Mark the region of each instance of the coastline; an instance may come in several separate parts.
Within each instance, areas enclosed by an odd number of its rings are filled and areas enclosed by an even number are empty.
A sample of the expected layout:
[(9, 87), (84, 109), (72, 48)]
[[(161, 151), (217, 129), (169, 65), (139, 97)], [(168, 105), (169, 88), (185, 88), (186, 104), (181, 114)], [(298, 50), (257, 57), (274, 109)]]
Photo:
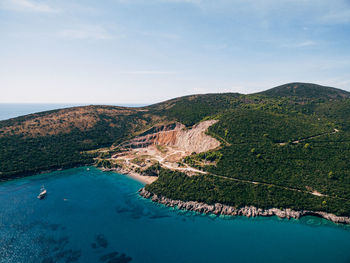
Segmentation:
[[(91, 166), (97, 167), (92, 164), (94, 163), (86, 163), (84, 164), (80, 164), (82, 165), (76, 164), (70, 165), (47, 169), (46, 170), (30, 171), (25, 172), (16, 174), (12, 176), (7, 176), (5, 175), (4, 177), (0, 178), (0, 182), (5, 182), (13, 180), (20, 179), (25, 177), (37, 175), (42, 174), (49, 173), (57, 171), (61, 171), (63, 170), (77, 168), (90, 166), (93, 167)], [(1, 172), (0, 174), (1, 176)]]
[(150, 176), (142, 175), (133, 171), (121, 168), (99, 168), (103, 171), (107, 171), (106, 172), (110, 171), (125, 175), (126, 176), (128, 176), (144, 184), (150, 184), (157, 180), (159, 178), (155, 176)]
[(149, 199), (154, 202), (162, 204), (166, 206), (173, 207), (177, 207), (178, 209), (192, 211), (201, 213), (206, 214), (225, 215), (234, 216), (243, 216), (250, 217), (263, 216), (267, 217), (276, 216), (282, 218), (290, 219), (291, 218), (298, 219), (304, 216), (313, 216), (320, 217), (339, 224), (350, 224), (350, 217), (342, 216), (337, 216), (333, 214), (319, 211), (311, 211), (305, 210), (297, 211), (290, 209), (281, 209), (275, 208), (265, 209), (259, 208), (252, 206), (247, 206), (239, 208), (232, 206), (225, 205), (218, 203), (214, 205), (209, 205), (204, 203), (193, 201), (189, 201), (173, 200), (163, 196), (159, 196), (148, 191), (144, 188), (139, 190), (140, 196)]
[[(330, 213), (319, 211), (302, 210), (298, 211), (287, 208), (285, 209), (272, 208), (268, 209), (258, 208), (254, 206), (247, 206), (239, 208), (218, 203), (211, 205), (205, 203), (194, 201), (187, 201), (175, 200), (149, 192), (144, 187), (138, 190), (139, 195), (154, 202), (170, 207), (176, 207), (181, 210), (185, 210), (192, 211), (204, 214), (224, 215), (233, 216), (242, 216), (251, 217), (262, 216), (267, 217), (276, 216), (283, 219), (284, 218), (289, 219), (291, 218), (298, 219), (304, 216), (314, 216), (323, 218), (337, 224), (341, 224), (350, 225), (350, 216), (338, 216)], [(142, 175), (131, 170), (120, 168), (103, 168), (94, 166), (97, 168), (105, 172), (115, 172), (132, 178), (140, 182), (145, 185), (155, 182), (158, 178), (157, 176), (150, 176)], [(61, 168), (53, 169), (39, 172), (38, 174), (62, 170), (66, 168)], [(4, 182), (15, 179), (26, 177), (22, 175), (11, 179), (0, 180), (0, 182)], [(86, 163), (85, 165), (68, 167), (67, 168), (73, 168), (90, 166)]]

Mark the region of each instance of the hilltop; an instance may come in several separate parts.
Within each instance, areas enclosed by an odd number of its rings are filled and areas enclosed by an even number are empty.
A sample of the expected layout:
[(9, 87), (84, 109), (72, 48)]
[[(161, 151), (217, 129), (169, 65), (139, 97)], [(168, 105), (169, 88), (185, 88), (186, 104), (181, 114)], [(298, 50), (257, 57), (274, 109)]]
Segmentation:
[(209, 205), (219, 203), (239, 208), (252, 205), (260, 208), (269, 209), (274, 207), (329, 212), (337, 215), (350, 216), (350, 164), (346, 158), (350, 153), (350, 93), (334, 88), (304, 83), (290, 83), (260, 93), (247, 95), (234, 93), (191, 95), (140, 108), (130, 108), (110, 106), (94, 106), (76, 107), (32, 114), (0, 122), (0, 155), (0, 175), (3, 180), (49, 170), (91, 164), (107, 169), (153, 176), (156, 180), (145, 188), (151, 193), (177, 200), (203, 202)]
[(265, 91), (259, 93), (266, 96), (279, 97), (293, 97), (313, 99), (341, 99), (350, 97), (350, 93), (346, 91), (340, 89), (309, 83), (300, 83), (296, 82), (294, 83), (290, 83), (275, 87)]

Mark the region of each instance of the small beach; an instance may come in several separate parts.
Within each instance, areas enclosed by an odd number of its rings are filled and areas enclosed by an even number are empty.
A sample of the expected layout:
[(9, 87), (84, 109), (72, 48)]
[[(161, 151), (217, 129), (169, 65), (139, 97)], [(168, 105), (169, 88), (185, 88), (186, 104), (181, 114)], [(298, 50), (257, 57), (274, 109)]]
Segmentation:
[(126, 176), (130, 177), (144, 184), (150, 184), (157, 180), (157, 177), (155, 176), (143, 176), (139, 174), (131, 172), (131, 173), (126, 174)]
[[(42, 174), (0, 183), (1, 224), (0, 233), (0, 263), (74, 262), (95, 263), (102, 262), (160, 263), (238, 262), (242, 263), (255, 262), (289, 263), (300, 262), (304, 263), (315, 262), (346, 262), (350, 257), (350, 229), (344, 226), (339, 226), (322, 219), (308, 216), (299, 220), (260, 217), (252, 218), (242, 217), (210, 216), (163, 206), (140, 197), (138, 190), (144, 186), (140, 181), (143, 177), (124, 176), (113, 172), (103, 172), (93, 167), (82, 167)], [(42, 200), (36, 199), (42, 185), (47, 189), (47, 197)]]
[(155, 176), (145, 176), (140, 174), (133, 171), (129, 171), (125, 169), (117, 168), (99, 168), (101, 171), (106, 172), (113, 172), (119, 174), (132, 178), (142, 183), (143, 184), (150, 184), (157, 180), (159, 178)]

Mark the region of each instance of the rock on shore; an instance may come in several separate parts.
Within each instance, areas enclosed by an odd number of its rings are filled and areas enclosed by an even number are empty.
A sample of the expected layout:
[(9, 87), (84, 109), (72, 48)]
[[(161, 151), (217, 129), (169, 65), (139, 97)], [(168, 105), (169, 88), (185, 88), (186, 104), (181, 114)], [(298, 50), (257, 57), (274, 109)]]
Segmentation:
[(265, 209), (257, 208), (253, 206), (247, 206), (238, 208), (217, 203), (213, 205), (209, 205), (204, 203), (193, 201), (188, 201), (174, 200), (167, 198), (163, 196), (159, 196), (148, 191), (144, 188), (139, 190), (139, 193), (142, 197), (150, 199), (155, 202), (171, 207), (176, 207), (179, 209), (193, 211), (202, 213), (207, 214), (226, 215), (235, 216), (237, 215), (250, 217), (261, 216), (276, 216), (280, 218), (286, 218), (288, 219), (293, 218), (298, 219), (303, 216), (309, 215), (321, 217), (336, 223), (350, 224), (350, 217), (338, 216), (329, 213), (323, 212), (318, 212), (303, 210), (299, 211), (295, 211), (290, 209), (279, 209), (275, 208)]

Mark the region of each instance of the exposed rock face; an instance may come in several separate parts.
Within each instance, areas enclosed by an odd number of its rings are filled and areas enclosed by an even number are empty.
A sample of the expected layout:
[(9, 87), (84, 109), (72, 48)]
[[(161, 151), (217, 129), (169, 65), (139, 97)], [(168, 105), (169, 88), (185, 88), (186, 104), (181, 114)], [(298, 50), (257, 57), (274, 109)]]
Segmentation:
[(135, 138), (121, 145), (128, 148), (144, 148), (150, 145), (158, 145), (171, 146), (186, 152), (190, 153), (195, 152), (199, 153), (208, 151), (217, 147), (220, 145), (220, 142), (213, 138), (205, 134), (205, 131), (212, 125), (218, 121), (216, 120), (207, 120), (199, 123), (195, 125), (190, 129), (186, 129), (184, 125), (180, 123), (175, 123), (167, 125), (163, 125), (158, 127), (154, 127)]
[(195, 153), (205, 152), (214, 149), (220, 145), (220, 142), (214, 138), (205, 134), (205, 132), (209, 127), (217, 122), (217, 120), (210, 120), (204, 121), (199, 123), (195, 125), (189, 130), (185, 130), (183, 129), (177, 134), (174, 146), (182, 149), (187, 152), (197, 152)]
[(298, 219), (303, 216), (309, 215), (321, 217), (336, 223), (350, 224), (350, 217), (344, 217), (324, 212), (316, 212), (303, 210), (301, 211), (296, 211), (289, 209), (276, 209), (278, 208), (265, 209), (257, 208), (253, 206), (247, 206), (238, 208), (231, 206), (224, 205), (217, 203), (214, 205), (210, 205), (194, 201), (188, 201), (174, 200), (167, 198), (163, 196), (159, 196), (148, 191), (143, 188), (139, 190), (139, 194), (145, 198), (151, 199), (153, 202), (157, 202), (164, 205), (171, 207), (176, 207), (180, 209), (198, 212), (207, 214), (226, 215), (235, 216), (237, 215), (250, 217), (261, 216), (277, 216), (280, 218), (286, 218), (288, 219), (293, 218)]
[(183, 124), (177, 123), (155, 126), (144, 132), (138, 136), (130, 140), (124, 142), (117, 147), (123, 150), (111, 156), (110, 162), (127, 170), (131, 170), (143, 175), (148, 175), (143, 173), (153, 165), (158, 163), (164, 168), (172, 170), (180, 171), (188, 175), (200, 174), (207, 173), (183, 163), (183, 158), (190, 156), (193, 152), (200, 153), (215, 149), (220, 146), (220, 142), (214, 138), (206, 134), (208, 128), (217, 122), (217, 120), (206, 120), (195, 125), (190, 129), (186, 128)]
[(172, 124), (157, 126), (159, 127), (153, 127), (135, 138), (122, 144), (123, 147), (136, 149), (137, 148), (143, 148), (153, 144), (160, 145), (174, 145), (176, 140), (176, 134), (180, 131), (186, 127), (182, 124), (178, 123), (172, 123)]

